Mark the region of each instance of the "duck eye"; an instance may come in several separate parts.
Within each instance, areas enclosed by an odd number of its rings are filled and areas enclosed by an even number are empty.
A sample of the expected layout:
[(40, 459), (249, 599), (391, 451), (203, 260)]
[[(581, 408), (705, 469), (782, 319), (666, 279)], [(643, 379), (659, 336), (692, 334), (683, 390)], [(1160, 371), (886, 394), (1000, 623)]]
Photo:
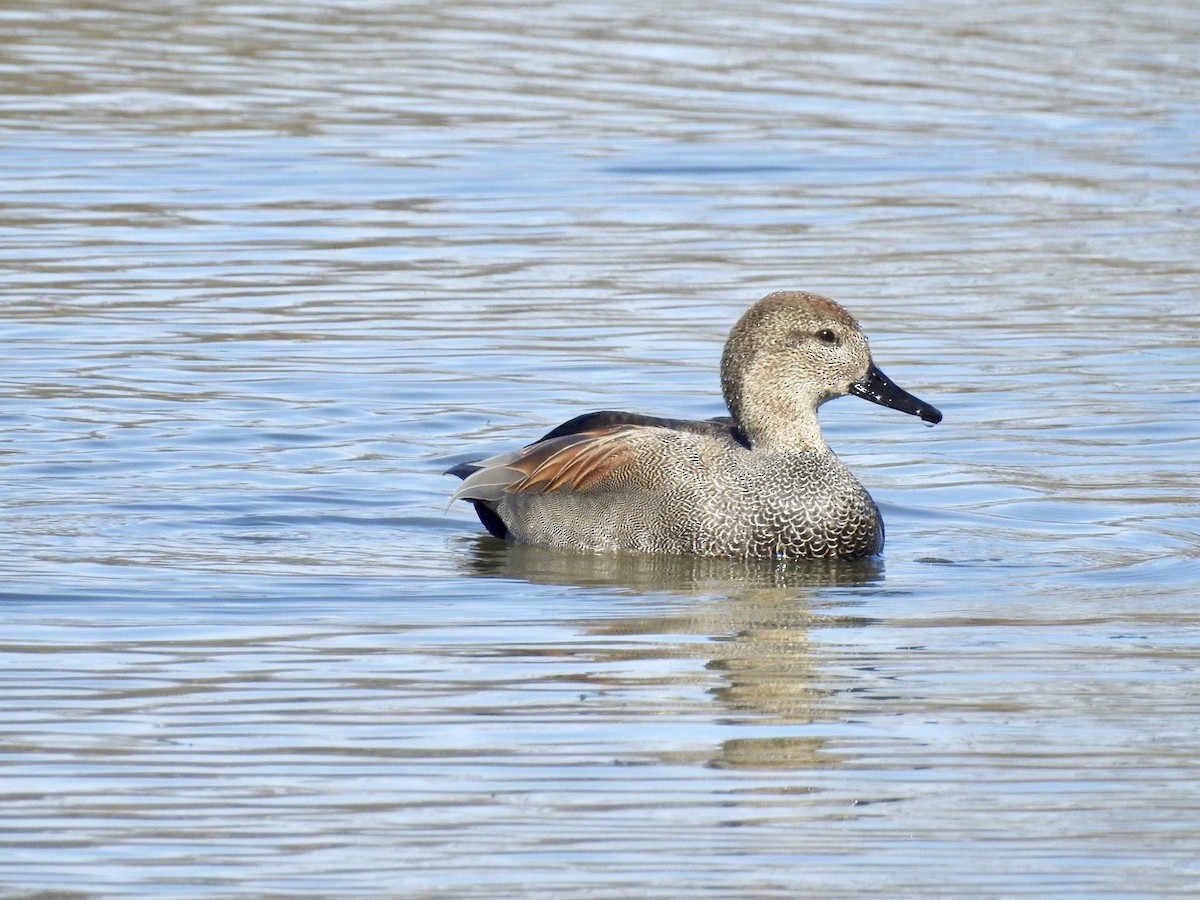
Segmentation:
[(827, 345), (832, 346), (838, 344), (838, 336), (830, 329), (821, 329), (814, 334), (818, 340)]

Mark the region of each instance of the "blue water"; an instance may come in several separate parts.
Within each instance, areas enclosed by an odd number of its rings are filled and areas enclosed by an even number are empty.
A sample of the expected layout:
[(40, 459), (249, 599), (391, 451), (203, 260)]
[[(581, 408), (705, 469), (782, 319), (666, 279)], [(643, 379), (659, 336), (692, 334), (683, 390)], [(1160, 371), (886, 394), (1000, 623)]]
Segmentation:
[[(0, 417), (0, 886), (15, 896), (615, 896), (1188, 896), (1197, 890), (1200, 511), (1194, 483), (1200, 440), (1200, 307), (1196, 302), (1196, 14), (1128, 3), (1102, 11), (1046, 4), (983, 8), (761, 3), (678, 12), (576, 2), (535, 7), (290, 5), (0, 12), (10, 64), (0, 72), (0, 331), (6, 349)], [(823, 565), (572, 556), (490, 540), (441, 473), (454, 462), (518, 446), (578, 412), (609, 407), (693, 417), (722, 413), (715, 370), (727, 328), (759, 295), (786, 286), (830, 293), (861, 319), (881, 368), (946, 414), (936, 429), (849, 397), (822, 409), (827, 438), (880, 501), (889, 541), (879, 561)]]

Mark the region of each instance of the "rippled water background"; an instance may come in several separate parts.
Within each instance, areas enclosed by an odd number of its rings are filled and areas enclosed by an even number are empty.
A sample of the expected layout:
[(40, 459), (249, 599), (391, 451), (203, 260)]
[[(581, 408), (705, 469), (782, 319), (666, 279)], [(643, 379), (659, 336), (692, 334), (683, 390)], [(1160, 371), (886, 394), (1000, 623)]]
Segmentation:
[[(301, 3), (7, 3), (0, 12), (0, 328), (4, 349), (0, 419), (0, 891), (7, 896), (797, 896), (1168, 896), (1200, 893), (1200, 499), (1200, 265), (1200, 11), (1195, 4), (716, 2), (693, 7), (623, 2)], [(786, 286), (833, 294), (864, 322), (883, 370), (947, 414), (937, 429), (851, 398), (824, 408), (827, 436), (880, 501), (890, 533), (877, 563), (809, 567), (567, 557), (498, 545), (464, 508), (447, 509), (448, 464), (521, 444), (575, 413), (602, 407), (699, 416), (721, 413), (715, 366), (727, 328), (754, 298)]]

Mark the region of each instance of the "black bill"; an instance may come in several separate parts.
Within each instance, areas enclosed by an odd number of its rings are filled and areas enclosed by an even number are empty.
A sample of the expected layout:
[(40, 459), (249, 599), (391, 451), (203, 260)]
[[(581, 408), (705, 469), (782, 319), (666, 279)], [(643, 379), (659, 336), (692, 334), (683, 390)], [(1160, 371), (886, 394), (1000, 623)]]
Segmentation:
[(903, 390), (875, 366), (871, 365), (865, 377), (850, 386), (850, 393), (875, 403), (915, 416), (930, 424), (936, 424), (941, 421), (942, 415), (940, 411)]

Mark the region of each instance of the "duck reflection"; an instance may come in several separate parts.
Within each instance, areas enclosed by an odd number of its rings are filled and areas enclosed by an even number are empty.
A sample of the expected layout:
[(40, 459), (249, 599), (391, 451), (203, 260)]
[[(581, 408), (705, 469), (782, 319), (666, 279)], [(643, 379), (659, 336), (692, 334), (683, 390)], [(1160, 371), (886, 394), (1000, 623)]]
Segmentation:
[(471, 551), (462, 558), (462, 565), (473, 575), (513, 578), (539, 583), (614, 588), (624, 593), (639, 594), (650, 592), (721, 594), (739, 596), (745, 591), (768, 588), (782, 589), (793, 604), (798, 596), (794, 589), (877, 585), (883, 578), (883, 564), (877, 557), (855, 560), (820, 559), (814, 560), (749, 560), (661, 554), (617, 553), (584, 554), (517, 544), (483, 535), (472, 539)]
[[(459, 557), (475, 576), (517, 579), (536, 583), (610, 589), (633, 597), (659, 593), (688, 598), (683, 604), (653, 604), (653, 614), (600, 617), (580, 622), (588, 633), (602, 637), (691, 635), (707, 637), (705, 641), (664, 641), (655, 645), (655, 656), (702, 656), (722, 681), (711, 693), (726, 709), (730, 723), (759, 726), (807, 724), (834, 717), (823, 705), (833, 691), (810, 642), (811, 628), (859, 627), (872, 621), (864, 617), (830, 615), (813, 608), (818, 591), (832, 587), (873, 587), (883, 582), (883, 564), (879, 559), (790, 561), (740, 560), (637, 554), (580, 554), (528, 547), (484, 536), (474, 539), (473, 551)], [(709, 764), (742, 768), (798, 768), (836, 764), (839, 759), (824, 749), (824, 738), (807, 735), (779, 734), (765, 737), (739, 737), (725, 742)]]

